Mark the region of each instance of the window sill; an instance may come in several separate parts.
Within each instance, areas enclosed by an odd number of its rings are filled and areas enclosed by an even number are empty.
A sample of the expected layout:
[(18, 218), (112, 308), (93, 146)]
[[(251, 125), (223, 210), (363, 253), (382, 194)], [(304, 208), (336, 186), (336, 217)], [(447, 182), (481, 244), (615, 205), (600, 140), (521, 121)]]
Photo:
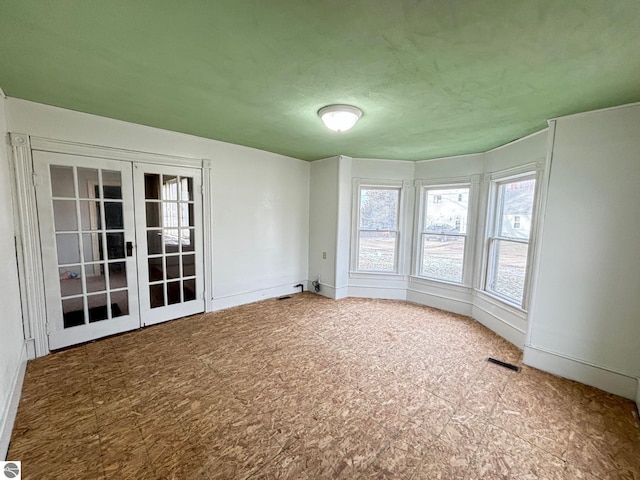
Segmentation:
[(451, 282), (443, 280), (432, 279), (430, 278), (412, 275), (410, 278), (410, 282), (418, 284), (428, 286), (441, 288), (458, 291), (462, 291), (472, 292), (472, 287), (459, 283)]
[(408, 277), (402, 274), (389, 272), (371, 272), (353, 271), (349, 273), (349, 278), (362, 279), (367, 279), (365, 278), (374, 279), (386, 279), (391, 280), (404, 281), (408, 279)]
[(521, 316), (522, 318), (526, 318), (528, 312), (524, 309), (516, 304), (510, 302), (504, 298), (486, 291), (484, 290), (475, 290), (477, 296), (497, 306), (505, 309), (512, 312), (513, 314)]

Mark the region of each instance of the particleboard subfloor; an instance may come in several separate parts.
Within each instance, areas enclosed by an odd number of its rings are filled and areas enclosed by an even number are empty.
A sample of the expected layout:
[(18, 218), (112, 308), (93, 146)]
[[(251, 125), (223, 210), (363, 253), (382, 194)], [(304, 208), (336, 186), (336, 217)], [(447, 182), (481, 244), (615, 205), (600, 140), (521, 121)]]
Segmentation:
[(519, 374), (485, 361), (487, 355), (520, 365), (522, 352), (469, 318), (403, 302), (361, 299), (331, 300), (305, 292), (285, 301), (272, 300), (174, 321), (80, 346), (29, 362), (8, 458), (22, 461), (24, 479), (269, 479), (375, 479), (640, 479), (640, 429), (634, 402), (526, 367)]

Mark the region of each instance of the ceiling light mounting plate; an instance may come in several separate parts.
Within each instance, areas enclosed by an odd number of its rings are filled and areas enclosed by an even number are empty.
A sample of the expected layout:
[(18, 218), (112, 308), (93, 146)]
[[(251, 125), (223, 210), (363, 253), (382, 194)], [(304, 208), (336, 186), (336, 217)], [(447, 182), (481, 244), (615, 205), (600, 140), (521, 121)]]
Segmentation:
[(334, 104), (323, 107), (318, 111), (318, 115), (326, 127), (331, 130), (338, 132), (344, 132), (352, 128), (361, 117), (363, 114), (362, 110), (355, 106), (342, 104)]

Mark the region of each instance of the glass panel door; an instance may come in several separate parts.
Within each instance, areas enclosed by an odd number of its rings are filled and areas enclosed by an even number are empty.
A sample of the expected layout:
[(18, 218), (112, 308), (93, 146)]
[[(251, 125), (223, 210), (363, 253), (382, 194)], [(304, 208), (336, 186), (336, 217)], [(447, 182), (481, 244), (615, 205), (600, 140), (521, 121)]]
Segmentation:
[(201, 170), (197, 169), (144, 165), (135, 168), (136, 193), (144, 192), (144, 198), (136, 196), (136, 210), (144, 213), (144, 222), (139, 221), (137, 225), (139, 242), (138, 256), (139, 279), (142, 325), (148, 325), (204, 311), (202, 259), (202, 229)]
[(135, 234), (133, 208), (133, 195), (131, 165), (124, 162), (34, 151), (34, 169), (40, 184), (36, 190), (44, 268), (50, 348), (56, 349), (139, 327), (136, 269), (133, 247)]

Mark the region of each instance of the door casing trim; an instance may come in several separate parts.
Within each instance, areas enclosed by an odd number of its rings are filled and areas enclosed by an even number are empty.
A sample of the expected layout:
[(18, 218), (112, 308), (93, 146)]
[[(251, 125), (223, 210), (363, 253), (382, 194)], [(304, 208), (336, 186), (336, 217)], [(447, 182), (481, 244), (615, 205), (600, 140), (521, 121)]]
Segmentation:
[(35, 190), (39, 180), (34, 173), (32, 151), (40, 151), (123, 161), (133, 163), (150, 163), (160, 165), (183, 166), (201, 169), (202, 173), (203, 196), (204, 282), (205, 311), (210, 311), (212, 307), (213, 289), (213, 273), (211, 245), (212, 239), (211, 204), (211, 160), (176, 156), (149, 152), (145, 152), (39, 137), (13, 132), (9, 134), (11, 150), (10, 167), (12, 171), (12, 193), (14, 204), (14, 222), (24, 333), (27, 345), (33, 345), (28, 353), (29, 359), (49, 354), (44, 278), (40, 240), (40, 228), (37, 215)]

